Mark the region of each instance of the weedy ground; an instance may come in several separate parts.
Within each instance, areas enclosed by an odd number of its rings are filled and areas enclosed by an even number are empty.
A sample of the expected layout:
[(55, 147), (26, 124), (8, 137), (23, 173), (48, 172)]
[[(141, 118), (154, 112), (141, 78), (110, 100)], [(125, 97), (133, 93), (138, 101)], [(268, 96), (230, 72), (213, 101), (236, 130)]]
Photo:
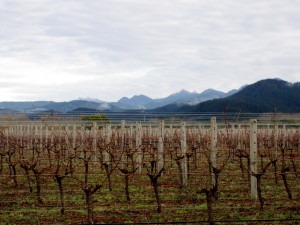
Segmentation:
[[(207, 220), (207, 209), (205, 196), (197, 193), (200, 189), (208, 186), (208, 173), (204, 167), (193, 168), (189, 180), (189, 186), (180, 189), (177, 167), (173, 165), (167, 169), (159, 180), (162, 203), (162, 212), (157, 214), (155, 198), (150, 180), (144, 171), (140, 174), (135, 174), (130, 177), (130, 203), (126, 199), (124, 188), (124, 177), (116, 170), (112, 175), (112, 191), (108, 191), (108, 186), (105, 181), (102, 188), (94, 196), (94, 215), (96, 223), (124, 223), (147, 222), (170, 222), (203, 221)], [(86, 223), (86, 210), (84, 194), (78, 181), (70, 176), (63, 179), (66, 209), (64, 214), (60, 213), (59, 191), (53, 178), (49, 176), (42, 176), (42, 195), (43, 203), (38, 203), (36, 199), (35, 190), (30, 194), (26, 178), (18, 168), (18, 184), (17, 188), (9, 177), (4, 163), (4, 169), (0, 178), (0, 225), (24, 224), (77, 224)], [(220, 175), (219, 199), (214, 203), (213, 209), (215, 220), (240, 220), (300, 218), (300, 177), (292, 173), (287, 176), (293, 195), (293, 199), (288, 199), (281, 177), (278, 175), (278, 183), (275, 182), (274, 175), (271, 168), (262, 179), (262, 186), (264, 203), (264, 210), (260, 209), (259, 202), (251, 199), (249, 195), (249, 187), (246, 173), (243, 177), (237, 162), (229, 162), (225, 169)], [(94, 171), (92, 183), (105, 180), (103, 169), (98, 171)]]

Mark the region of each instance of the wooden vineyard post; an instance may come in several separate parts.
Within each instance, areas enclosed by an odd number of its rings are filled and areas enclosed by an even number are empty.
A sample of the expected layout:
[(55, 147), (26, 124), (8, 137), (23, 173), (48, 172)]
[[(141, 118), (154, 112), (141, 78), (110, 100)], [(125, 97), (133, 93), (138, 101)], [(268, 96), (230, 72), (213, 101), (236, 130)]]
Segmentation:
[(92, 129), (92, 145), (93, 157), (93, 161), (96, 162), (97, 160), (97, 154), (96, 156), (97, 150), (97, 137), (98, 127), (96, 122), (93, 122)]
[(29, 132), (30, 138), (30, 148), (33, 148), (35, 141), (35, 136), (36, 134), (35, 127), (36, 126), (32, 125), (30, 127), (30, 134)]
[(23, 125), (19, 125), (18, 127), (19, 127), (17, 136), (18, 135), (19, 136), (19, 140), (20, 146), (24, 145), (22, 144), (23, 140)]
[(9, 125), (7, 131), (7, 137), (13, 134), (12, 131), (13, 133), (13, 129), (12, 125)]
[(211, 182), (214, 187), (216, 183), (215, 177), (215, 175), (213, 172), (213, 168), (216, 168), (217, 166), (217, 161), (216, 157), (217, 153), (217, 128), (216, 117), (212, 117), (210, 121), (211, 129), (210, 128), (211, 134), (211, 141), (210, 156), (210, 160), (209, 158), (210, 164)]
[(40, 150), (41, 148), (44, 152), (45, 149), (43, 147), (43, 139), (45, 136), (44, 126), (43, 125), (39, 125), (39, 134), (40, 146)]
[(241, 124), (238, 125), (238, 130), (237, 134), (238, 138), (237, 136), (238, 143), (237, 144), (237, 149), (241, 149)]
[[(230, 139), (232, 143), (231, 143), (234, 147), (236, 143), (236, 141), (235, 137), (237, 136), (237, 131), (236, 127), (234, 123), (232, 123), (230, 127), (230, 133), (228, 137), (226, 138), (229, 138), (229, 141)], [(229, 150), (229, 158), (231, 161), (234, 160), (234, 149), (230, 147)], [(227, 146), (227, 141), (222, 141), (223, 144), (224, 142)]]
[(141, 148), (142, 140), (142, 127), (141, 123), (138, 123), (137, 121), (136, 126), (136, 149), (137, 155), (136, 160), (138, 171), (137, 169), (138, 173), (140, 173), (142, 172), (143, 162), (143, 153)]
[(181, 136), (180, 134), (181, 140), (181, 156), (182, 158), (180, 162), (181, 172), (181, 174), (182, 186), (185, 187), (188, 185), (188, 174), (187, 159), (186, 154), (187, 150), (186, 135), (186, 123), (184, 122), (182, 122), (181, 127)]
[[(250, 122), (250, 165), (251, 173), (257, 174), (257, 120), (255, 119), (251, 119)], [(252, 199), (257, 200), (258, 195), (257, 194), (257, 179), (256, 177), (252, 175), (251, 178), (251, 186), (250, 184), (251, 189), (250, 191), (251, 197)]]
[(274, 136), (275, 140), (275, 155), (277, 158), (278, 146), (278, 136), (279, 134), (278, 123), (275, 123), (274, 127), (275, 137)]
[(158, 125), (159, 130), (158, 131), (158, 138), (157, 155), (157, 171), (160, 171), (164, 166), (164, 146), (163, 142), (164, 132), (164, 122), (165, 121), (161, 120)]
[(120, 135), (121, 139), (120, 148), (120, 155), (117, 157), (120, 157), (120, 164), (122, 169), (126, 168), (125, 167), (126, 160), (125, 147), (125, 120), (122, 120), (121, 123), (121, 128)]
[(49, 135), (49, 127), (47, 126), (45, 126), (45, 141), (46, 147), (49, 143), (49, 139), (48, 141)]
[[(109, 124), (107, 124), (105, 128), (105, 144), (106, 146), (110, 146), (111, 142), (112, 132), (111, 125)], [(103, 152), (103, 163), (109, 166), (111, 161), (110, 150), (112, 149), (106, 147), (106, 148)]]
[(39, 128), (37, 124), (34, 126), (34, 142), (33, 142), (35, 146), (38, 142), (39, 134), (39, 129), (37, 128)]
[(54, 127), (52, 126), (50, 130), (50, 146), (53, 146), (54, 142)]
[(65, 138), (65, 142), (66, 148), (63, 150), (65, 151), (64, 154), (66, 155), (64, 155), (66, 159), (69, 158), (70, 154), (69, 149), (69, 140), (70, 142), (69, 137), (69, 126), (67, 125), (64, 126), (65, 131), (64, 134)]
[(152, 134), (152, 127), (150, 123), (148, 126), (148, 135), (151, 136)]
[(78, 132), (78, 138), (79, 136), (78, 144), (78, 148), (80, 148), (76, 151), (78, 151), (78, 156), (76, 157), (80, 158), (83, 158), (84, 156), (83, 146), (85, 133), (86, 132), (85, 130), (85, 126), (82, 124), (79, 129)]
[[(286, 125), (284, 123), (282, 129), (282, 134), (281, 134), (283, 141), (282, 139), (283, 146), (281, 147), (285, 148), (286, 147), (287, 133)], [(276, 156), (277, 158), (277, 153)]]
[[(76, 126), (77, 125), (73, 124), (72, 129), (72, 153), (75, 157), (77, 154), (76, 143), (76, 135), (77, 137), (76, 130)], [(76, 163), (76, 157), (74, 159)]]

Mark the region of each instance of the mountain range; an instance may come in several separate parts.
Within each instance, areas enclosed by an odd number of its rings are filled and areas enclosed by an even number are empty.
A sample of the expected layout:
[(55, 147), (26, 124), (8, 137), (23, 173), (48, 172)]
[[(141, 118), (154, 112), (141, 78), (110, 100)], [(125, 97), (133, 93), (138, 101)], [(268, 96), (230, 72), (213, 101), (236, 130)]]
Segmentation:
[(258, 113), (271, 112), (296, 113), (300, 113), (300, 82), (292, 83), (279, 79), (264, 79), (249, 85), (243, 85), (240, 89), (231, 91), (226, 93), (212, 89), (208, 89), (200, 93), (183, 90), (172, 94), (164, 98), (154, 99), (144, 95), (136, 95), (130, 98), (126, 97), (122, 97), (118, 102), (106, 102), (101, 100), (88, 98), (88, 99), (81, 98), (76, 100), (65, 102), (42, 101), (26, 102), (0, 102), (0, 113), (6, 113), (10, 110), (25, 113), (49, 112), (68, 113), (80, 113), (88, 111), (93, 112), (156, 112), (160, 113), (169, 112), (224, 112), (242, 112)]
[(156, 112), (220, 112), (263, 113), (274, 113), (278, 112), (283, 113), (300, 113), (300, 82), (292, 83), (279, 79), (266, 79), (247, 86), (243, 88), (239, 91), (229, 96), (222, 98), (210, 100), (192, 106), (190, 105), (185, 105), (171, 104), (155, 109)]
[(90, 98), (80, 98), (76, 100), (65, 102), (42, 101), (14, 102), (0, 102), (0, 109), (7, 109), (14, 110), (27, 113), (35, 112), (50, 111), (55, 111), (64, 113), (69, 111), (78, 110), (78, 108), (85, 109), (90, 109), (102, 111), (146, 110), (148, 110), (164, 106), (170, 104), (174, 103), (183, 104), (194, 105), (207, 100), (218, 98), (222, 98), (231, 95), (239, 90), (233, 90), (227, 93), (226, 93), (212, 89), (208, 89), (200, 93), (195, 92), (191, 92), (184, 90), (179, 91), (181, 92), (174, 93), (164, 98), (154, 99), (144, 95), (135, 95), (131, 98), (123, 97), (116, 102), (106, 102), (101, 100)]

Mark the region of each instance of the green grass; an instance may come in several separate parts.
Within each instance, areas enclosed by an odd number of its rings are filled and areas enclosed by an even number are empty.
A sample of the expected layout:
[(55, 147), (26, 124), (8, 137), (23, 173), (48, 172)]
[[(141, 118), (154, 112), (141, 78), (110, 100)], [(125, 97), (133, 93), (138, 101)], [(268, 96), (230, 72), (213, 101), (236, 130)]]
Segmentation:
[[(129, 181), (130, 203), (126, 199), (124, 189), (124, 177), (116, 170), (112, 175), (113, 190), (109, 192), (107, 183), (103, 183), (103, 188), (94, 194), (94, 213), (96, 222), (174, 222), (200, 220), (206, 220), (207, 218), (205, 194), (198, 194), (197, 191), (209, 187), (209, 178), (207, 174), (207, 164), (202, 157), (197, 169), (193, 169), (189, 186), (179, 190), (178, 167), (169, 168), (159, 180), (162, 205), (162, 213), (156, 213), (157, 206), (150, 180), (144, 168), (143, 174), (134, 174)], [(15, 187), (9, 178), (4, 175), (8, 173), (7, 164), (3, 164), (5, 169), (0, 177), (0, 224), (62, 224), (81, 223), (86, 221), (85, 195), (78, 180), (67, 176), (63, 181), (65, 192), (65, 202), (66, 208), (65, 215), (60, 215), (60, 204), (58, 188), (52, 177), (43, 177), (42, 190), (42, 197), (45, 203), (41, 205), (37, 203), (35, 189), (33, 193), (29, 193), (26, 178), (19, 167), (17, 168), (20, 175), (18, 179), (20, 187)], [(299, 177), (289, 174), (288, 179), (294, 199), (289, 200), (285, 191), (283, 182), (279, 176), (278, 184), (275, 184), (272, 170), (268, 171), (266, 175), (262, 177), (262, 189), (265, 202), (264, 211), (260, 210), (259, 203), (250, 199), (246, 173), (243, 179), (238, 163), (234, 161), (229, 163), (220, 175), (219, 199), (213, 206), (215, 220), (235, 220), (300, 218), (300, 204)], [(90, 177), (90, 183), (95, 184), (99, 180), (105, 180), (104, 172), (97, 163), (93, 170), (94, 176)], [(75, 172), (82, 173), (81, 167)], [(84, 176), (76, 176), (82, 181)]]

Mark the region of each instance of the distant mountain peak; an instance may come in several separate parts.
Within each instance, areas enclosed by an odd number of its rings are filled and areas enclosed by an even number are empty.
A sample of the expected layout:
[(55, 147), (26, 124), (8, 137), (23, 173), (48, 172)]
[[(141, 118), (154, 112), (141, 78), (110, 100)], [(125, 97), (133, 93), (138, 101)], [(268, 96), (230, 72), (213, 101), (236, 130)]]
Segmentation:
[(104, 103), (104, 101), (94, 98), (90, 98), (90, 97), (83, 98), (80, 97), (76, 100), (81, 100), (86, 101), (100, 103)]
[(141, 94), (139, 95), (135, 95), (130, 99), (142, 99), (140, 98), (147, 99), (151, 99), (151, 98), (145, 95)]
[(178, 92), (176, 92), (168, 96), (168, 97), (181, 96), (183, 97), (186, 96), (193, 94), (195, 94), (195, 92), (191, 92), (184, 89), (183, 89)]
[(191, 92), (185, 89), (182, 89), (178, 92), (176, 93), (191, 93)]
[[(178, 111), (191, 112), (222, 112), (226, 108), (227, 112), (241, 112), (263, 113), (267, 112), (269, 113), (274, 112), (289, 113), (293, 113), (300, 112), (300, 84), (298, 87), (297, 82), (293, 84), (283, 80), (275, 78), (276, 79), (267, 79), (261, 80), (247, 86), (243, 86), (239, 91), (232, 95), (228, 97), (211, 101), (203, 102), (199, 104), (189, 107), (185, 106), (184, 108), (178, 109)], [(166, 106), (163, 110), (167, 110)], [(174, 108), (171, 109), (174, 111)]]
[(205, 90), (200, 94), (206, 94), (219, 93), (225, 93), (220, 91), (210, 88)]
[(127, 104), (132, 105), (138, 105), (138, 106), (146, 104), (152, 101), (152, 100), (154, 100), (149, 97), (145, 95), (141, 95), (143, 94), (139, 95), (134, 95), (134, 96), (130, 98), (126, 97), (121, 98), (118, 102), (119, 103)]
[[(164, 106), (170, 104), (174, 103), (178, 106), (183, 104), (194, 105), (207, 100), (225, 97), (225, 93), (210, 88), (200, 93), (196, 91), (188, 91), (187, 89), (183, 89), (170, 95), (166, 97), (162, 98), (153, 99), (143, 94), (135, 95), (131, 97), (124, 97), (120, 98), (117, 102), (109, 102), (100, 100), (96, 98), (86, 97), (81, 97), (75, 100), (63, 102), (42, 101), (28, 102), (0, 102), (0, 108), (16, 110), (24, 112), (52, 110), (59, 112), (64, 112), (71, 111), (77, 108), (87, 109), (104, 110), (112, 111), (129, 110), (137, 110), (144, 109), (142, 110), (152, 109)], [(226, 96), (230, 95), (227, 92)]]
[(191, 93), (189, 94), (194, 93), (198, 93), (195, 91), (189, 91), (185, 89), (181, 89), (183, 90), (179, 91), (179, 93)]
[(283, 79), (279, 78), (273, 78), (273, 80), (284, 81)]

